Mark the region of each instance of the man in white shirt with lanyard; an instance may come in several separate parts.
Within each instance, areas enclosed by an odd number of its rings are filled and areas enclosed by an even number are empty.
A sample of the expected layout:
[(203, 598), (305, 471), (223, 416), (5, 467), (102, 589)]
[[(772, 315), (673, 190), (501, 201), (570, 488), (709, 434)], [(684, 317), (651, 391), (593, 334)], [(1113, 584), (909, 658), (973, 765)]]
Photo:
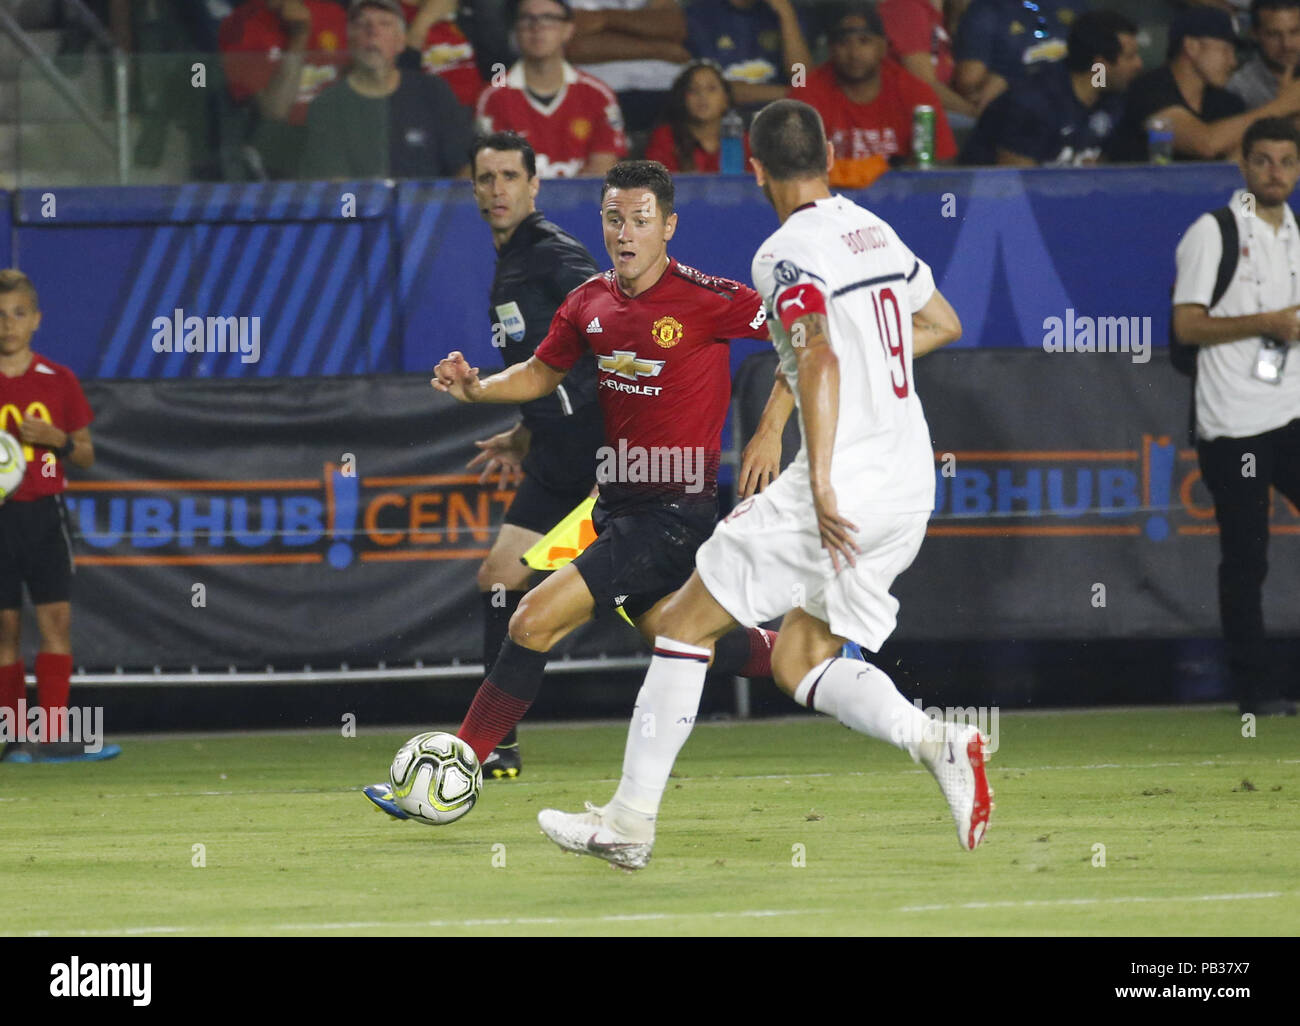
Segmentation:
[(1176, 250), (1177, 276), (1173, 299), (1173, 328), (1179, 341), (1198, 347), (1195, 395), (1199, 466), (1214, 500), (1220, 534), (1219, 599), (1222, 624), (1232, 678), (1242, 713), (1295, 715), (1296, 706), (1285, 697), (1282, 667), (1273, 666), (1266, 653), (1262, 603), (1269, 537), (1270, 485), (1300, 507), (1300, 357), (1296, 344), (1300, 337), (1300, 231), (1287, 201), (1300, 176), (1300, 133), (1288, 119), (1266, 118), (1253, 122), (1242, 140), (1242, 169), (1247, 187), (1234, 193), (1229, 204), (1240, 250), (1236, 270), (1216, 304), (1213, 299), (1223, 248), (1224, 230), (1212, 214), (1204, 214), (1187, 230)]

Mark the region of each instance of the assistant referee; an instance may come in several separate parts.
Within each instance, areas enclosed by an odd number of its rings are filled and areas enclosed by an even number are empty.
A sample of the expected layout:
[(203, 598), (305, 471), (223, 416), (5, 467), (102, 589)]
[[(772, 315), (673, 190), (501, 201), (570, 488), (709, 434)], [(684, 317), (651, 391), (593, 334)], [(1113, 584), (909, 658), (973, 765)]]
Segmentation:
[[(484, 613), (483, 665), (490, 670), (506, 636), (510, 619), (530, 585), (531, 572), (522, 562), (522, 555), (590, 494), (595, 485), (596, 451), (605, 441), (597, 393), (597, 367), (590, 353), (571, 370), (554, 394), (521, 405), (521, 421), (511, 430), (477, 443), (481, 451), (468, 466), (484, 466), (484, 480), (500, 472), (503, 480), (522, 474), (522, 482), (487, 558), (478, 569), (477, 581)], [(548, 220), (535, 208), (539, 187), (534, 149), (524, 138), (512, 132), (498, 132), (477, 138), (470, 153), (476, 203), (491, 232), (499, 256), (489, 299), (493, 338), (508, 367), (528, 360), (547, 333), (554, 314), (568, 293), (599, 271), (591, 254), (578, 240)], [(514, 777), (520, 772), (521, 761), (516, 732), (512, 729), (483, 765), (485, 778)]]
[[(1178, 245), (1172, 326), (1180, 342), (1197, 346), (1195, 403), (1200, 472), (1214, 499), (1222, 555), (1218, 574), (1220, 614), (1232, 679), (1241, 712), (1262, 715), (1295, 714), (1297, 708), (1285, 695), (1284, 669), (1267, 655), (1261, 591), (1268, 567), (1270, 485), (1300, 506), (1300, 305), (1300, 231), (1287, 201), (1300, 178), (1300, 133), (1288, 118), (1263, 118), (1252, 123), (1243, 137), (1241, 165), (1247, 188), (1235, 191), (1230, 201), (1231, 218), (1221, 225), (1214, 214), (1203, 214), (1187, 231)], [(1225, 254), (1225, 231), (1230, 239), (1235, 225), (1237, 268), (1216, 304), (1212, 301)]]

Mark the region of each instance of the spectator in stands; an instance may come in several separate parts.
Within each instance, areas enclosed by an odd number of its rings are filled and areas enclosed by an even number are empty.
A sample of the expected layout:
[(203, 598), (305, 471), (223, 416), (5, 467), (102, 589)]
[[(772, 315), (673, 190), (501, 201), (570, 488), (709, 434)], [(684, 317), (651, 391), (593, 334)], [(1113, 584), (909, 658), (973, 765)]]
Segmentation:
[[(1295, 715), (1297, 706), (1285, 697), (1285, 685), (1295, 683), (1295, 666), (1276, 665), (1267, 650), (1261, 591), (1267, 574), (1271, 486), (1295, 504), (1300, 504), (1300, 368), (1294, 364), (1300, 339), (1297, 270), (1300, 259), (1300, 231), (1288, 201), (1300, 175), (1300, 133), (1289, 119), (1256, 119), (1245, 132), (1241, 167), (1246, 188), (1237, 191), (1223, 210), (1201, 215), (1186, 232), (1177, 246), (1172, 325), (1178, 341), (1196, 347), (1195, 415), (1199, 469), (1214, 501), (1221, 556), (1218, 572), (1219, 610), (1232, 681), (1242, 714)], [(1225, 290), (1217, 289), (1221, 265), (1230, 258), (1235, 266)]]
[(222, 23), (218, 39), (230, 93), (235, 102), (253, 101), (259, 117), (250, 137), (250, 157), (260, 165), (257, 170), (259, 177), (294, 177), (304, 140), (307, 105), (338, 78), (346, 64), (347, 13), (338, 4), (321, 0), (247, 0)]
[(1040, 72), (999, 96), (986, 108), (962, 154), (962, 163), (1022, 166), (1096, 164), (1119, 124), (1124, 106), (1124, 92), (1143, 68), (1137, 41), (1137, 27), (1126, 17), (1114, 11), (1091, 11), (1079, 17), (1070, 29), (1066, 61), (1044, 67)]
[(685, 46), (687, 32), (685, 17), (677, 0), (571, 0), (575, 15), (575, 32), (566, 52), (570, 60), (582, 70), (604, 81), (617, 95), (629, 131), (640, 131), (649, 128), (660, 113), (673, 80), (691, 56)]
[(628, 151), (618, 99), (604, 82), (571, 66), (565, 59), (565, 46), (574, 34), (573, 14), (566, 0), (521, 0), (517, 6), (515, 20), (516, 34), (522, 57), (507, 73), (505, 83), (482, 92), (477, 107), (478, 127), (485, 135), (509, 129), (526, 138), (536, 152), (537, 174), (543, 178), (603, 175)]
[(1277, 96), (1283, 76), (1292, 75), (1300, 58), (1300, 0), (1255, 0), (1251, 10), (1252, 35), (1259, 51), (1233, 74), (1226, 88), (1241, 99), (1248, 110), (1254, 110), (1266, 104)]
[(349, 45), (354, 60), (346, 76), (313, 102), (307, 115), (307, 141), (302, 163), (303, 178), (429, 177), (469, 176), (468, 160), (471, 141), (471, 119), (442, 78), (399, 69), (396, 62), (406, 43), (406, 23), (399, 0), (353, 0), (349, 13)]
[(688, 48), (694, 57), (716, 61), (730, 83), (735, 102), (742, 107), (755, 106), (783, 98), (800, 68), (805, 76), (814, 66), (808, 43), (810, 26), (805, 15), (797, 11), (790, 0), (693, 0), (686, 12), (688, 31)]
[(461, 104), (472, 110), (485, 85), (471, 40), (458, 24), (459, 0), (420, 0), (416, 4), (403, 0), (402, 6), (407, 23), (407, 48), (399, 60), (399, 67), (439, 75), (446, 81)]
[(1229, 15), (1213, 8), (1193, 7), (1178, 13), (1171, 24), (1166, 64), (1139, 77), (1130, 87), (1124, 116), (1112, 142), (1110, 159), (1117, 161), (1147, 161), (1149, 154), (1147, 133), (1153, 121), (1165, 122), (1173, 132), (1173, 158), (1182, 160), (1235, 158), (1248, 125), (1260, 117), (1286, 116), (1300, 111), (1300, 79), (1284, 83), (1276, 98), (1252, 113), (1245, 113), (1241, 99), (1224, 88), (1235, 66), (1235, 32)]
[(1023, 79), (1037, 65), (1059, 61), (1066, 56), (1068, 31), (1073, 22), (1088, 6), (1083, 0), (972, 0), (961, 20), (955, 44), (956, 65), (953, 80), (955, 90), (982, 111), (996, 96)]
[[(680, 73), (670, 89), (665, 119), (654, 131), (645, 152), (646, 159), (658, 161), (673, 172), (719, 173), (721, 160), (721, 126), (723, 115), (735, 104), (732, 87), (717, 64), (710, 60), (693, 61)], [(745, 167), (748, 167), (749, 150), (747, 135), (745, 141)]]
[(881, 0), (878, 9), (890, 45), (889, 56), (934, 89), (951, 121), (954, 114), (973, 119), (977, 113), (976, 105), (955, 91), (951, 84), (955, 68), (951, 39), (945, 25), (943, 0)]
[(880, 158), (894, 165), (912, 157), (913, 110), (918, 104), (935, 107), (935, 158), (939, 161), (952, 161), (958, 150), (937, 94), (927, 85), (885, 56), (887, 43), (880, 18), (873, 4), (853, 2), (834, 5), (828, 21), (829, 61), (811, 72), (806, 88), (791, 90), (791, 98), (806, 102), (819, 111), (837, 159), (832, 170), (832, 184), (858, 184), (860, 180), (852, 162)]

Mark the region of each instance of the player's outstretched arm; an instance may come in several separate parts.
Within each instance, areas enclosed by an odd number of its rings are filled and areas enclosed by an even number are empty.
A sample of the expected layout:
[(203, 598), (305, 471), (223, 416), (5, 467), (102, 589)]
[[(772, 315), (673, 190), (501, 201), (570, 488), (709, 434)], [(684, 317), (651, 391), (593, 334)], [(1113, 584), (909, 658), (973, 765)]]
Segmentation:
[(444, 392), (463, 402), (518, 403), (530, 401), (552, 393), (564, 379), (564, 372), (553, 369), (534, 357), (481, 381), (478, 377), (479, 369), (468, 364), (461, 352), (455, 350), (437, 365), (431, 383), (436, 390)]
[(810, 313), (796, 320), (791, 331), (797, 360), (799, 397), (805, 431), (812, 493), (823, 548), (827, 550), (836, 573), (840, 568), (840, 556), (851, 566), (855, 565), (854, 556), (860, 551), (852, 536), (858, 527), (839, 515), (835, 493), (831, 483), (832, 455), (837, 427), (840, 380), (839, 360), (829, 343), (827, 318), (824, 313)]
[(738, 482), (739, 498), (744, 499), (767, 487), (779, 473), (784, 428), (795, 406), (794, 396), (785, 379), (778, 369), (773, 388), (754, 434), (742, 453)]
[(937, 288), (921, 309), (913, 313), (913, 358), (919, 357), (959, 339), (962, 333), (961, 323), (955, 311)]

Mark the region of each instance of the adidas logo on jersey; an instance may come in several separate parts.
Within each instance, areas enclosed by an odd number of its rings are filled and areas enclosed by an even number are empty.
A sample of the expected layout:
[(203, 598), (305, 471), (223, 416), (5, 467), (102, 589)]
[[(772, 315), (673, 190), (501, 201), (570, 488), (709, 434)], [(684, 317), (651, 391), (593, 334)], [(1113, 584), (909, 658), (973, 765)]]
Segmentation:
[(598, 317), (594, 317), (586, 327), (585, 332), (589, 334), (603, 333), (603, 329), (600, 324)]

